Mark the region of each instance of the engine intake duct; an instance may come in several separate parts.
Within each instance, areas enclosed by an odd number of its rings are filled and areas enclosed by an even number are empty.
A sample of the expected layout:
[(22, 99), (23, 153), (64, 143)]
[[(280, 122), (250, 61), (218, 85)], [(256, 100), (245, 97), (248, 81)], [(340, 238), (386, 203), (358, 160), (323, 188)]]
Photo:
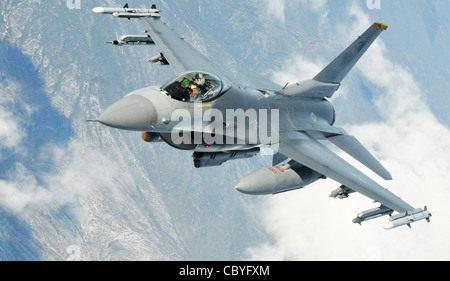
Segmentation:
[(219, 166), (226, 162), (231, 160), (248, 159), (253, 157), (260, 152), (259, 148), (243, 151), (222, 152), (210, 153), (206, 153), (196, 152), (193, 154), (194, 162), (194, 166), (197, 168), (210, 167)]

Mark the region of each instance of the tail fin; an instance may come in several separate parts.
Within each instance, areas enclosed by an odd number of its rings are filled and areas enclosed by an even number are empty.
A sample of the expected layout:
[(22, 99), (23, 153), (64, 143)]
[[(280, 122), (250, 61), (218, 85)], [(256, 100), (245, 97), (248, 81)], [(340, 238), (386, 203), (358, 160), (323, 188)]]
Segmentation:
[(325, 96), (331, 98), (333, 95), (339, 88), (342, 81), (384, 29), (385, 30), (389, 27), (382, 23), (374, 23), (370, 28), (342, 53), (315, 77), (311, 80), (304, 81), (287, 88), (283, 88), (275, 93), (287, 96), (292, 96), (316, 99), (323, 99)]
[(388, 28), (387, 24), (379, 23), (375, 23), (351, 45), (313, 79), (314, 80), (325, 83), (341, 83), (341, 82), (355, 65), (375, 40), (382, 32)]

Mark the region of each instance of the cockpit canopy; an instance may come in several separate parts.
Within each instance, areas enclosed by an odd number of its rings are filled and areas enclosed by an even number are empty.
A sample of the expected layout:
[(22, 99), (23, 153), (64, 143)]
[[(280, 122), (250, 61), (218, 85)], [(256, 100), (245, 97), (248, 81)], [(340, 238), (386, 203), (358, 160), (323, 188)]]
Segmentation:
[(170, 97), (179, 101), (188, 102), (205, 102), (216, 98), (221, 95), (221, 93), (223, 86), (221, 79), (214, 75), (209, 73), (196, 71), (191, 71), (178, 74), (161, 87), (161, 90), (165, 91)]

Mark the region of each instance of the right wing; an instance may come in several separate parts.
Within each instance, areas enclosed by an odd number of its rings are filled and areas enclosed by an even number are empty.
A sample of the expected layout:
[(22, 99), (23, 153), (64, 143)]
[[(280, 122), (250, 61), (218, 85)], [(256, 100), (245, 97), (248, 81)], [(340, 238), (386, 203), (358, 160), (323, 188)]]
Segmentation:
[[(215, 63), (208, 59), (191, 45), (183, 38), (178, 35), (159, 17), (141, 17), (140, 20), (160, 50), (162, 54), (172, 67), (176, 73), (183, 72), (190, 70), (200, 70), (213, 73), (224, 78), (230, 79), (228, 73), (224, 73), (223, 68), (218, 67)], [(241, 79), (243, 78), (247, 81), (237, 81), (240, 83), (250, 82), (248, 84), (257, 89), (264, 90), (270, 90), (275, 91), (281, 88), (281, 86), (258, 74), (248, 70), (240, 69)], [(233, 81), (236, 81), (233, 76)]]
[(186, 41), (184, 38), (178, 35), (165, 23), (164, 23), (160, 17), (141, 17), (140, 20), (160, 50), (162, 54), (169, 63), (176, 73), (192, 70), (200, 70), (213, 73), (221, 76), (225, 76), (217, 65), (207, 58)]
[[(222, 67), (218, 66), (192, 46), (188, 41), (181, 37), (161, 19), (161, 15), (154, 4), (151, 9), (130, 9), (126, 4), (124, 8), (107, 8), (99, 7), (93, 9), (93, 12), (100, 14), (111, 14), (116, 17), (121, 18), (136, 18), (140, 20), (144, 27), (146, 32), (151, 37), (152, 43), (156, 44), (160, 51), (158, 55), (150, 59), (150, 62), (168, 64), (174, 69), (175, 73), (198, 70), (212, 73), (221, 77), (224, 83), (229, 86), (235, 82), (261, 90), (276, 91), (282, 87), (265, 78), (257, 74), (250, 71), (244, 71), (243, 75), (236, 77), (230, 76), (231, 73), (225, 72)], [(244, 77), (244, 81), (240, 81)]]
[(192, 46), (183, 38), (178, 35), (161, 20), (161, 15), (154, 4), (151, 9), (133, 9), (128, 7), (128, 3), (122, 8), (114, 8), (98, 7), (93, 9), (93, 12), (99, 14), (110, 14), (118, 18), (137, 18), (141, 21), (151, 38), (161, 51), (161, 62), (168, 62), (177, 73), (193, 70), (199, 70), (213, 73), (217, 75), (222, 74), (219, 67), (203, 55)]
[(317, 141), (302, 133), (290, 131), (291, 132), (280, 132), (280, 140), (278, 152), (321, 174), (334, 180), (340, 183), (354, 191), (366, 196), (397, 212), (402, 213), (407, 211), (414, 210), (414, 208), (392, 193), (371, 179), (363, 173), (332, 152)]

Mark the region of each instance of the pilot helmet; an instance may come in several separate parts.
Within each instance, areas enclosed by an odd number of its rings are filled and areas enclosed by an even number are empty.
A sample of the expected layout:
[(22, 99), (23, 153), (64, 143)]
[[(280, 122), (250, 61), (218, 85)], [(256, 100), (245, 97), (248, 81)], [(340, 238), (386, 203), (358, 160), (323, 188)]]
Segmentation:
[(196, 75), (194, 79), (195, 83), (199, 86), (201, 86), (205, 85), (206, 80), (205, 79), (203, 75), (204, 74), (199, 73), (197, 74)]

